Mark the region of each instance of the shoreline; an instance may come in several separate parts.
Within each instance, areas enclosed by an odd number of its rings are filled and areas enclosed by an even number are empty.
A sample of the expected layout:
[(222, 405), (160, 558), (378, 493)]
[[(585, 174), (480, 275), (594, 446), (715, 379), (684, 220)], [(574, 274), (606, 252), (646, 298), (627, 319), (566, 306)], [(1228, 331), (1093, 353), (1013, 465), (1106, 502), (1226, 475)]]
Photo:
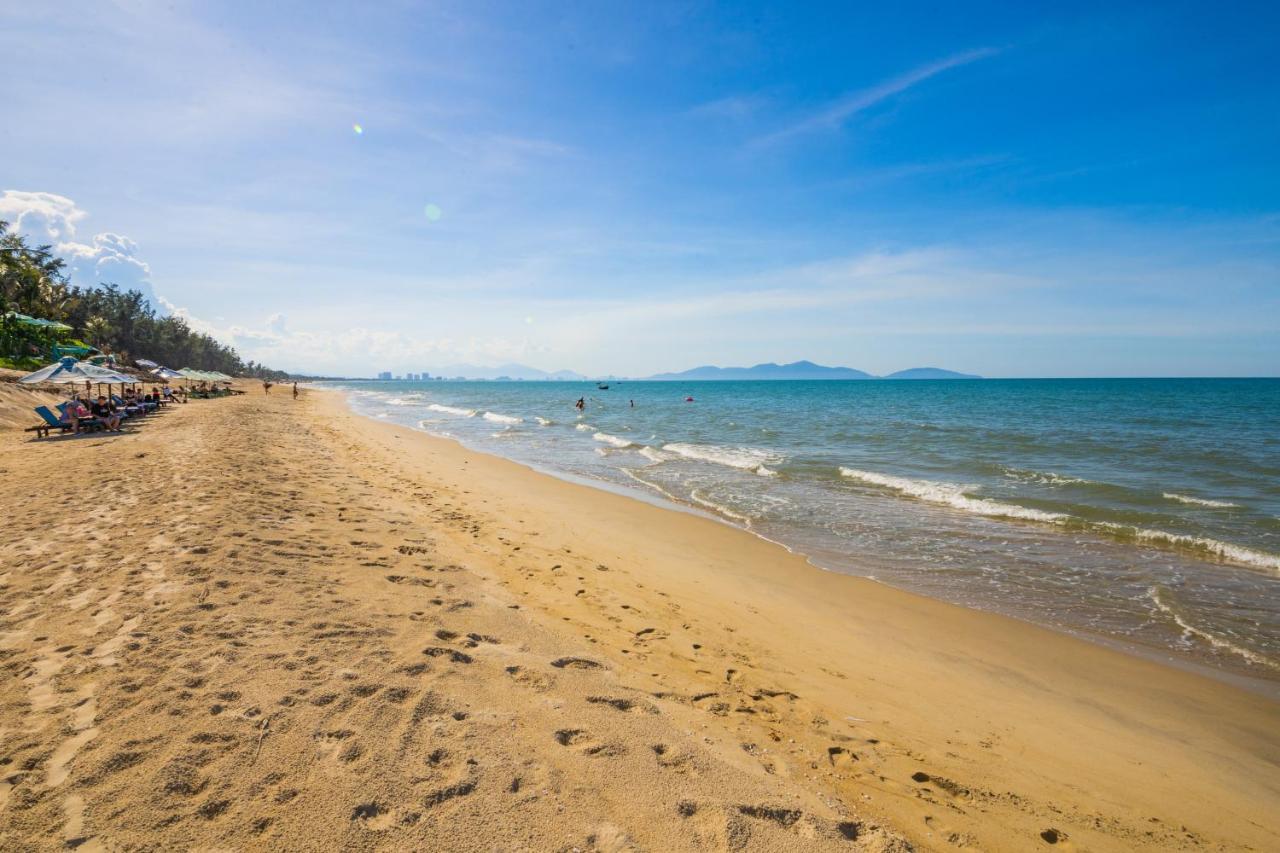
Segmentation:
[[(895, 591), (978, 613), (1005, 618), (1129, 655), (1148, 662), (1216, 680), (1275, 701), (1280, 701), (1280, 677), (1268, 678), (1257, 674), (1232, 670), (1162, 648), (1072, 626), (1039, 621), (1019, 613), (938, 598), (876, 577), (822, 564), (817, 558), (803, 550), (711, 511), (681, 500), (654, 487), (646, 489), (603, 479), (589, 477), (513, 458), (472, 446), (456, 436), (438, 434), (419, 427), (412, 427), (361, 413), (356, 409), (351, 389), (318, 383), (309, 383), (307, 387), (341, 396), (347, 411), (358, 417), (387, 426), (395, 426), (439, 440), (451, 442), (467, 452), (502, 460), (567, 483), (605, 492), (660, 508), (714, 521), (799, 557), (816, 570), (879, 584)], [(637, 480), (641, 487), (649, 484)]]
[[(1272, 733), (1280, 723), (1280, 705), (1271, 698), (1210, 677), (1015, 618), (946, 603), (864, 578), (817, 568), (806, 559), (731, 525), (542, 474), (518, 462), (472, 450), (453, 440), (354, 413), (342, 397), (329, 399), (328, 407), (399, 448), (408, 439), (411, 452), (399, 452), (407, 462), (420, 451), (452, 460), (451, 470), (501, 485), (497, 493), (486, 489), (486, 499), (522, 514), (539, 505), (542, 518), (554, 518), (557, 503), (575, 516), (592, 507), (591, 518), (571, 525), (576, 535), (602, 539), (605, 548), (625, 534), (628, 553), (643, 566), (646, 582), (697, 597), (700, 607), (717, 609), (751, 591), (748, 612), (761, 619), (771, 610), (769, 637), (760, 639), (788, 661), (781, 670), (807, 674), (818, 694), (841, 696), (844, 679), (856, 679), (861, 686), (897, 684), (877, 701), (912, 720), (903, 726), (917, 743), (905, 753), (919, 756), (927, 743), (935, 761), (949, 765), (940, 775), (974, 791), (961, 776), (989, 763), (981, 737), (961, 751), (955, 734), (968, 728), (953, 704), (966, 706), (971, 726), (1033, 730), (1020, 737), (1022, 755), (1073, 754), (1086, 765), (1061, 776), (1098, 786), (1100, 773), (1112, 773), (1110, 803), (1124, 803), (1135, 786), (1160, 787), (1143, 768), (1169, 761), (1181, 768), (1160, 774), (1179, 781), (1164, 797), (1182, 806), (1208, 755), (1182, 749), (1231, 734), (1220, 749), (1263, 763), (1254, 778), (1266, 781), (1264, 796), (1280, 802), (1280, 743)], [(1001, 797), (1013, 768), (1003, 760), (983, 801)], [(1241, 768), (1235, 763), (1199, 796), (1218, 799)], [(935, 713), (911, 714), (905, 707), (917, 702), (938, 710), (950, 703), (955, 716), (942, 721)], [(886, 814), (895, 827), (919, 817), (916, 808)], [(845, 640), (834, 645), (814, 642), (818, 626)], [(859, 676), (815, 664), (817, 659), (863, 669)], [(847, 719), (873, 721), (877, 713), (846, 714)], [(943, 742), (956, 754), (949, 760), (935, 749)], [(751, 626), (728, 624), (739, 637)], [(1143, 720), (1163, 721), (1153, 732)], [(681, 572), (696, 572), (696, 580), (686, 581)], [(1020, 849), (995, 843), (987, 836), (994, 849)], [(1247, 794), (1237, 788), (1231, 802)], [(1219, 766), (1224, 752), (1210, 760)], [(741, 557), (727, 561), (720, 552)], [(1234, 809), (1220, 800), (1217, 809)]]
[[(118, 847), (521, 850), (842, 850), (884, 853), (969, 847), (995, 851), (1269, 849), (1280, 846), (1280, 705), (1256, 694), (1010, 618), (958, 607), (849, 575), (837, 574), (722, 522), (555, 478), (443, 438), (351, 413), (342, 397), (304, 390), (301, 400), (252, 388), (248, 396), (191, 402), (114, 436), (35, 441), (7, 432), (5, 509), (16, 535), (0, 546), (0, 657), (8, 683), (0, 717), (0, 847)], [(128, 461), (108, 503), (84, 489), (62, 496), (60, 513), (16, 497), (45, 488), (50, 469), (88, 477)]]

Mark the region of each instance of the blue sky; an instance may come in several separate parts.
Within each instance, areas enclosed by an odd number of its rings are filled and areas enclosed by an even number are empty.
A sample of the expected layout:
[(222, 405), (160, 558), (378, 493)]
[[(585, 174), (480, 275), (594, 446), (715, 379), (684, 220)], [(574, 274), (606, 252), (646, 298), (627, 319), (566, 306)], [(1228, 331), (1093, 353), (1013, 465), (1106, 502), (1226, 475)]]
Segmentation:
[(463, 361), (634, 375), (701, 365), (808, 359), (880, 372), (927, 364), (998, 376), (1280, 374), (1280, 25), (1280, 14), (1269, 4), (963, 4), (458, 3), (202, 3), (122, 1), (9, 5), (0, 12), (0, 48), (9, 59), (8, 115), (21, 117), (0, 127), (0, 217), (64, 248), (80, 284), (103, 278), (146, 289), (159, 302), (274, 367), (321, 372), (415, 371)]

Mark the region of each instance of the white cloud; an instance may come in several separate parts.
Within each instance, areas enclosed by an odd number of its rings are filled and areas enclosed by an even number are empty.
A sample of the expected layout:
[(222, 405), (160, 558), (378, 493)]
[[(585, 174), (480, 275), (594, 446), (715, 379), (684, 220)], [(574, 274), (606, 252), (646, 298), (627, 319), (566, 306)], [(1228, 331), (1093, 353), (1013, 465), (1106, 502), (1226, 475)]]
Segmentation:
[(86, 288), (103, 283), (115, 283), (123, 290), (139, 290), (161, 314), (171, 311), (173, 306), (155, 293), (151, 280), (151, 268), (138, 255), (138, 244), (126, 236), (110, 232), (97, 233), (87, 243), (75, 240), (79, 224), (89, 215), (70, 198), (52, 193), (15, 190), (5, 190), (0, 196), (0, 219), (10, 222), (14, 230), (40, 245), (52, 245), (54, 253), (66, 261), (66, 271), (72, 283)]
[(919, 67), (869, 88), (845, 95), (814, 114), (781, 129), (756, 140), (755, 145), (766, 146), (800, 135), (820, 130), (828, 130), (837, 128), (854, 115), (946, 71), (994, 55), (998, 51), (989, 47), (959, 53)]
[(9, 222), (14, 230), (24, 234), (41, 244), (53, 244), (74, 237), (77, 223), (88, 215), (70, 199), (53, 193), (6, 190), (0, 196), (0, 219)]

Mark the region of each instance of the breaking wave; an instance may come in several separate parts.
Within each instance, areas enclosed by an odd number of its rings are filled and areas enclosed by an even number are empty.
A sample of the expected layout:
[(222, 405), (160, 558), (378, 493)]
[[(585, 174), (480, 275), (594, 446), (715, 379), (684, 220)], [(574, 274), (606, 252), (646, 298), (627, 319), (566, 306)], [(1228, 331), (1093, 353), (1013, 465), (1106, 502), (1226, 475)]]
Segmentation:
[(487, 411), (482, 416), (485, 420), (496, 423), (509, 424), (515, 424), (524, 422), (522, 418), (510, 416)]
[(965, 492), (965, 487), (958, 484), (912, 479), (841, 467), (840, 472), (844, 477), (891, 489), (914, 498), (982, 516), (1027, 520), (1055, 524), (1106, 535), (1122, 540), (1193, 552), (1245, 567), (1264, 570), (1280, 575), (1280, 556), (1214, 539), (1103, 521), (1090, 521), (1067, 514), (1047, 511), (986, 499), (970, 497)]
[(664, 445), (662, 449), (687, 459), (712, 463), (747, 471), (763, 476), (777, 476), (777, 472), (767, 467), (766, 463), (774, 465), (784, 462), (784, 457), (771, 451), (745, 447), (729, 447), (713, 445), (701, 445), (685, 443), (671, 443)]
[(1161, 495), (1166, 499), (1175, 501), (1186, 504), (1200, 506), (1215, 508), (1234, 508), (1240, 505), (1231, 502), (1206, 499), (1183, 495), (1177, 493), (1165, 492)]
[(927, 502), (943, 505), (978, 515), (1029, 520), (1051, 523), (1061, 523), (1067, 521), (1071, 516), (985, 499), (973, 498), (966, 495), (964, 486), (950, 483), (911, 479), (886, 475), (841, 466), (840, 473), (844, 477), (891, 489)]
[(430, 410), (450, 414), (463, 417), (474, 417), (477, 412), (473, 409), (468, 409), (443, 405), (441, 404), (432, 403), (426, 407)]
[(610, 445), (616, 448), (623, 449), (637, 446), (635, 443), (627, 439), (601, 432), (597, 432), (592, 435), (594, 440)]
[(1097, 522), (1096, 526), (1111, 532), (1121, 538), (1162, 546), (1178, 548), (1197, 552), (1242, 566), (1267, 570), (1280, 576), (1280, 556), (1205, 537), (1177, 534), (1161, 530), (1141, 528), (1109, 522)]
[(644, 457), (655, 463), (660, 463), (669, 461), (676, 458), (673, 454), (667, 453), (653, 447), (646, 446), (639, 449), (639, 454)]

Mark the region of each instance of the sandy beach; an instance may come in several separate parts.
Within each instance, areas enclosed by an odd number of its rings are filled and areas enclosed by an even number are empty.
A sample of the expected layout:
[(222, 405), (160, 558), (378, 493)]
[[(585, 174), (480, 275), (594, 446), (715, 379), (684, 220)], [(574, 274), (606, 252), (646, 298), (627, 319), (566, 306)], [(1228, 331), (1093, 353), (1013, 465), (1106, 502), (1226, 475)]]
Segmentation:
[(810, 566), (801, 556), (718, 522), (551, 477), (439, 438), (352, 415), (340, 394), (307, 389), (300, 400), (248, 386), (249, 395), (174, 406), (119, 435), (31, 440), (11, 417), (0, 436), (5, 534), (0, 541), (0, 847), (6, 850), (275, 849), (596, 850), (1280, 850), (1280, 706), (1273, 697), (999, 616), (971, 611)]

